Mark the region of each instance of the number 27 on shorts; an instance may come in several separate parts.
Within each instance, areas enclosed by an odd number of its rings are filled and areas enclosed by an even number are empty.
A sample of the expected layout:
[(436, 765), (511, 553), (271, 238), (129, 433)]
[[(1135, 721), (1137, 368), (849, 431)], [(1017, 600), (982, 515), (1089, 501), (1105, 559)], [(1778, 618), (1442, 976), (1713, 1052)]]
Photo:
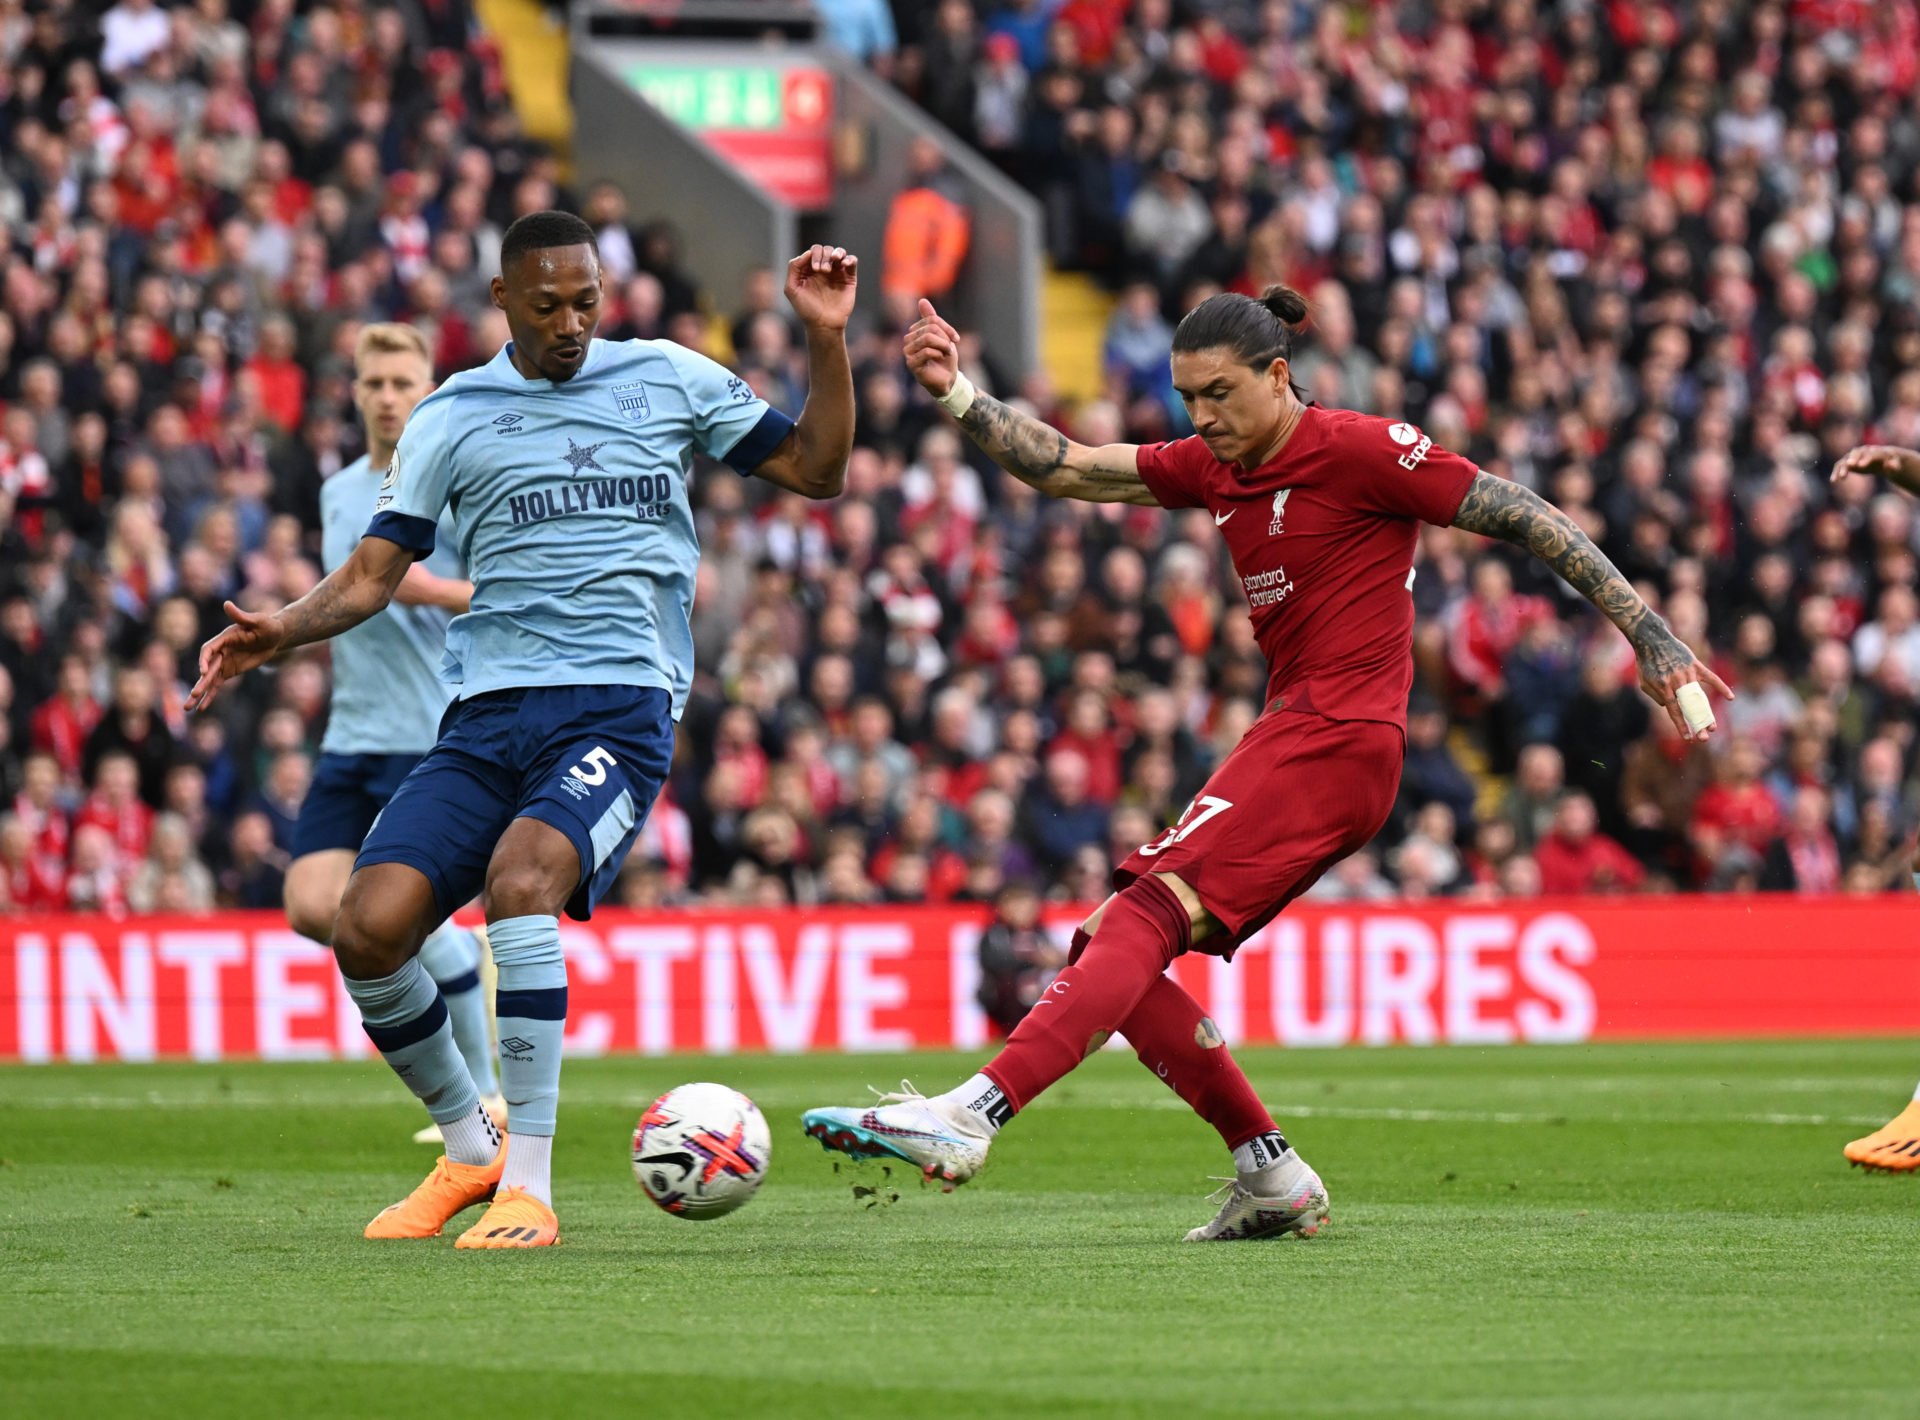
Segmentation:
[(1184, 840), (1209, 820), (1234, 806), (1231, 802), (1214, 796), (1202, 795), (1191, 802), (1178, 821), (1157, 841), (1143, 846), (1138, 850), (1145, 856), (1155, 855)]

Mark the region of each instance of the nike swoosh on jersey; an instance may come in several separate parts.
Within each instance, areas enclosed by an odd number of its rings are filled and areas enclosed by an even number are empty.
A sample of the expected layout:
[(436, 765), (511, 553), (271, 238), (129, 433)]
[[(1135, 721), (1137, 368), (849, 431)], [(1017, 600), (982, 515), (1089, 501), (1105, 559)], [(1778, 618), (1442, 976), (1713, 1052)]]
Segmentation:
[(1237, 508), (1230, 510), (1223, 514), (1215, 513), (1214, 518), (1215, 526), (1221, 526), (1233, 516), (1237, 511)]

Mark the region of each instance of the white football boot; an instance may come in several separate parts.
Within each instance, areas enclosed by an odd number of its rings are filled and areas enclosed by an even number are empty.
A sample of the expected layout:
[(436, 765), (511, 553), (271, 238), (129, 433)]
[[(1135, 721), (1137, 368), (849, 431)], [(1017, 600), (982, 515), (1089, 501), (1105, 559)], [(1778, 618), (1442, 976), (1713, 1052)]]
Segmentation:
[(1191, 1230), (1185, 1237), (1187, 1242), (1249, 1240), (1290, 1235), (1312, 1237), (1328, 1221), (1330, 1204), (1326, 1187), (1315, 1171), (1296, 1158), (1296, 1166), (1283, 1176), (1278, 1197), (1260, 1196), (1238, 1177), (1219, 1180), (1224, 1186), (1212, 1196), (1226, 1195), (1218, 1214), (1204, 1226)]
[(868, 1108), (819, 1108), (803, 1113), (803, 1130), (827, 1149), (861, 1159), (891, 1156), (916, 1166), (926, 1180), (938, 1182), (949, 1192), (974, 1177), (985, 1163), (991, 1136), (970, 1111), (955, 1103), (924, 1097), (904, 1080), (900, 1091), (877, 1095), (877, 1104)]

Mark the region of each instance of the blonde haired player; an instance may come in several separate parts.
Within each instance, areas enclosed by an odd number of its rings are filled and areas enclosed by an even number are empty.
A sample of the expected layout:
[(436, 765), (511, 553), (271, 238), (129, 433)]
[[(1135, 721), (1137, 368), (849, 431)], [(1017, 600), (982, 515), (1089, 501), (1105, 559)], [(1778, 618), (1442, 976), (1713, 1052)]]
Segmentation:
[[(319, 760), (295, 830), (295, 858), (285, 881), (284, 900), (290, 926), (308, 938), (327, 945), (358, 849), (379, 813), (434, 740), (439, 722), (453, 693), (439, 675), (450, 618), (468, 609), (473, 589), (449, 535), (431, 557), (409, 568), (389, 609), (336, 639), (332, 647), (333, 693)], [(320, 496), (325, 571), (332, 572), (351, 554), (373, 513), (402, 431), (412, 411), (434, 388), (432, 357), (420, 331), (403, 323), (376, 323), (362, 328), (356, 345), (354, 399), (365, 429), (368, 453), (325, 481)], [(482, 953), (475, 934), (448, 921), (427, 938), (419, 955), (445, 1000), (456, 1044), (474, 1076), (493, 1119), (503, 1128), (505, 1119), (480, 972)], [(415, 1135), (416, 1142), (441, 1142), (440, 1126), (430, 1124)]]
[[(1845, 1145), (1843, 1153), (1852, 1165), (1872, 1170), (1906, 1172), (1920, 1169), (1920, 1086), (1911, 1101), (1895, 1118), (1879, 1130)], [(1889, 445), (1869, 445), (1855, 448), (1841, 458), (1831, 472), (1834, 483), (1852, 474), (1879, 477), (1911, 494), (1920, 495), (1920, 452)], [(1916, 847), (1910, 866), (1916, 887), (1920, 889), (1920, 844)]]

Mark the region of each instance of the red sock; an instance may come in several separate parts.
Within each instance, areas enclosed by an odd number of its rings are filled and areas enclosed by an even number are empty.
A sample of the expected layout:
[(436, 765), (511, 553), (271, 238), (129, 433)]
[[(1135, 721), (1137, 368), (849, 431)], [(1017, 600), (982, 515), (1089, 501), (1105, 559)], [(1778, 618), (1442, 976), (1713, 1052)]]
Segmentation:
[(1267, 1132), (1277, 1132), (1277, 1126), (1226, 1046), (1224, 1039), (1200, 1006), (1172, 977), (1163, 975), (1154, 982), (1119, 1027), (1141, 1061), (1219, 1132), (1229, 1151)]
[(1152, 876), (1141, 878), (1110, 902), (1093, 937), (1077, 961), (1063, 970), (1012, 1033), (1002, 1051), (982, 1069), (1018, 1111), (1071, 1070), (1125, 1020), (1170, 962), (1188, 948), (1192, 929), (1187, 910), (1173, 890)]

